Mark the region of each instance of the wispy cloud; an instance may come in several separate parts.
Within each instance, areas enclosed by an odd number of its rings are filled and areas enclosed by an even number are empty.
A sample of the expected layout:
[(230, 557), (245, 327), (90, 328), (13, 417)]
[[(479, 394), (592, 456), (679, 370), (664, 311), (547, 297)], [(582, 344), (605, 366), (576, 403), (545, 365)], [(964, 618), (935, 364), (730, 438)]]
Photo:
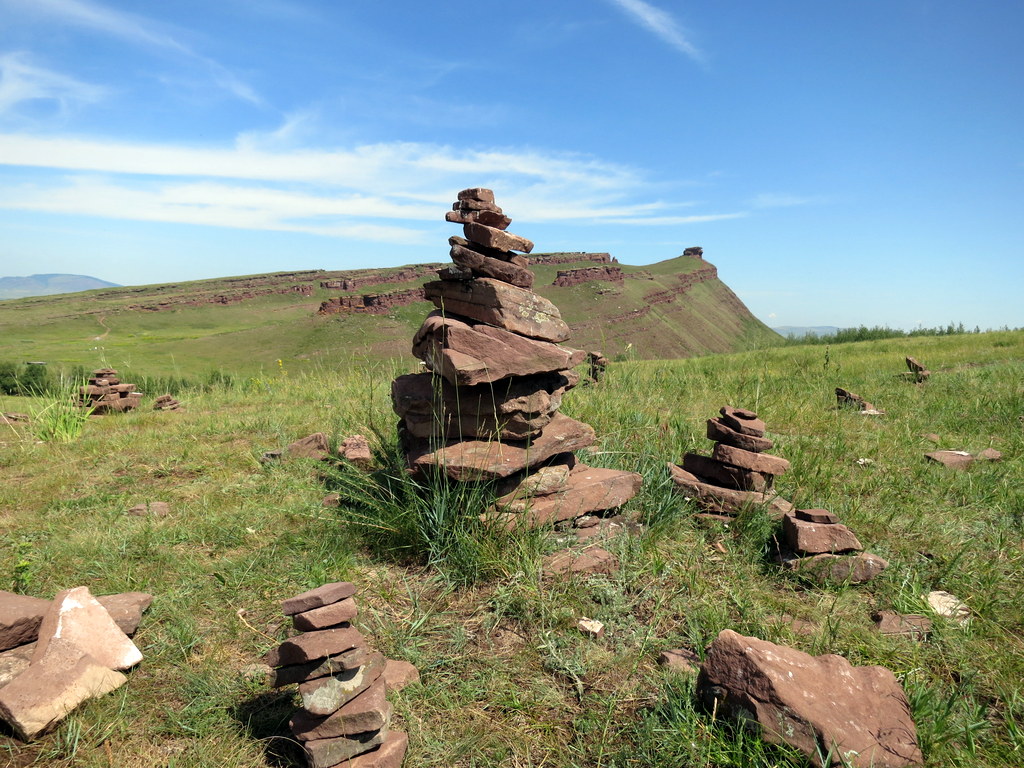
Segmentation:
[(519, 221), (573, 221), (580, 224), (604, 223), (674, 225), (736, 217), (741, 214), (676, 215), (679, 209), (695, 205), (684, 201), (636, 202), (650, 186), (641, 170), (588, 156), (528, 149), (465, 150), (447, 146), (408, 142), (383, 143), (330, 149), (290, 147), (287, 138), (300, 116), (265, 136), (246, 134), (232, 145), (200, 147), (0, 133), (0, 166), (38, 169), (17, 174), (32, 183), (0, 187), (0, 208), (253, 229), (270, 229), (403, 243), (417, 242), (437, 222), (458, 188), (481, 185), (501, 189), (502, 205)]
[(43, 100), (55, 102), (61, 111), (67, 110), (72, 104), (98, 102), (105, 96), (106, 91), (103, 87), (83, 82), (33, 63), (31, 57), (23, 52), (13, 52), (0, 55), (0, 115), (5, 114), (24, 102)]
[(792, 207), (817, 204), (824, 202), (823, 198), (819, 196), (801, 196), (783, 193), (762, 193), (755, 196), (750, 202), (751, 206), (758, 209)]
[(634, 22), (647, 29), (670, 45), (699, 63), (703, 63), (704, 58), (702, 52), (692, 43), (686, 30), (667, 12), (643, 0), (609, 0), (615, 5), (625, 12)]
[(120, 39), (137, 46), (164, 51), (202, 66), (217, 85), (240, 99), (259, 105), (264, 101), (254, 89), (217, 61), (195, 51), (168, 32), (162, 30), (159, 24), (143, 17), (112, 9), (88, 0), (0, 0), (0, 5), (17, 9), (24, 13), (43, 16), (55, 22), (87, 28)]

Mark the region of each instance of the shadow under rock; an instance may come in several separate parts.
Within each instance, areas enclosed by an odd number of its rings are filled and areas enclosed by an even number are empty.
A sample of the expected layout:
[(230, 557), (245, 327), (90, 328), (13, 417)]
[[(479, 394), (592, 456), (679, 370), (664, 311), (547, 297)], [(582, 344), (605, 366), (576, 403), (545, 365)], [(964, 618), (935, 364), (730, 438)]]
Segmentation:
[(268, 765), (278, 768), (305, 768), (308, 764), (306, 753), (298, 741), (294, 739), (288, 727), (288, 720), (296, 709), (292, 689), (263, 693), (241, 702), (231, 709), (231, 715), (237, 720), (249, 737), (262, 742)]

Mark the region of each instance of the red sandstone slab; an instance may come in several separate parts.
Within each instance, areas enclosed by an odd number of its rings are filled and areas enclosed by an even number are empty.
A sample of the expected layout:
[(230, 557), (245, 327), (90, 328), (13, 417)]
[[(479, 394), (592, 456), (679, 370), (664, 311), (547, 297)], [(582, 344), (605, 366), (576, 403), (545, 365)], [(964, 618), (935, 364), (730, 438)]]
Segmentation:
[(531, 271), (508, 261), (493, 257), (473, 249), (470, 243), (462, 238), (453, 237), (448, 239), (451, 246), (450, 255), (454, 263), (461, 268), (470, 270), (474, 276), (492, 278), (527, 290), (531, 289), (534, 283), (534, 276)]
[(37, 640), (40, 623), (51, 605), (49, 600), (32, 597), (4, 591), (0, 591), (0, 650), (4, 650)]
[(493, 190), (486, 188), (475, 187), (461, 190), (457, 194), (457, 201), (472, 200), (481, 202), (494, 204), (496, 202)]
[(458, 224), (477, 223), (501, 230), (506, 230), (511, 223), (511, 219), (504, 214), (488, 210), (454, 210), (446, 212), (445, 221)]
[(514, 234), (475, 222), (471, 222), (463, 226), (464, 233), (467, 240), (485, 247), (503, 251), (518, 251), (529, 254), (533, 249), (534, 245), (532, 241)]
[(762, 453), (755, 453), (723, 444), (717, 444), (711, 456), (717, 460), (756, 472), (773, 475), (784, 474), (790, 467), (790, 462), (782, 458)]
[(847, 526), (839, 523), (818, 523), (802, 520), (795, 514), (785, 516), (783, 520), (783, 531), (788, 544), (794, 551), (804, 554), (839, 553), (863, 550), (863, 548), (856, 536)]
[(386, 701), (387, 686), (383, 677), (379, 677), (376, 681), (333, 713), (322, 717), (314, 716), (303, 710), (298, 710), (292, 717), (289, 723), (293, 735), (302, 741), (349, 736), (382, 729), (388, 727), (393, 709), (391, 704)]
[(771, 484), (772, 476), (727, 464), (715, 459), (692, 453), (686, 453), (683, 458), (682, 467), (689, 472), (715, 485), (739, 490), (764, 492)]
[(462, 386), (494, 382), (512, 376), (522, 376), (570, 369), (586, 360), (585, 352), (547, 342), (529, 339), (502, 329), (454, 317), (445, 317), (439, 312), (432, 312), (424, 321), (413, 340), (413, 355), (424, 361), (429, 369), (443, 376), (450, 382)]
[(473, 280), (458, 282), (440, 280), (424, 284), (424, 296), (447, 315), (454, 314), (504, 329), (508, 331), (542, 341), (559, 342), (567, 340), (570, 335), (569, 327), (561, 318), (559, 310), (548, 300), (532, 292), (492, 278), (484, 277)]
[(381, 676), (386, 661), (382, 654), (373, 652), (368, 657), (366, 663), (358, 668), (303, 682), (298, 687), (303, 709), (313, 716), (326, 716), (336, 711), (368, 688)]
[(303, 631), (312, 631), (335, 627), (341, 624), (349, 622), (357, 615), (358, 609), (354, 600), (350, 597), (338, 602), (293, 615), (293, 626), (297, 629)]
[(280, 603), (284, 615), (292, 615), (335, 603), (353, 596), (356, 591), (355, 585), (348, 582), (334, 582), (317, 587), (285, 600)]
[(361, 734), (351, 737), (337, 737), (329, 739), (319, 739), (306, 742), (304, 746), (310, 768), (335, 768), (340, 762), (348, 760), (371, 750), (383, 743), (387, 733), (381, 730)]
[(769, 439), (740, 433), (726, 425), (722, 419), (708, 419), (706, 435), (708, 439), (719, 442), (752, 452), (760, 452), (771, 449), (775, 443)]
[(85, 586), (62, 591), (56, 595), (40, 625), (38, 643), (33, 658), (33, 665), (46, 656), (50, 644), (57, 639), (71, 643), (92, 657), (98, 663), (111, 670), (126, 670), (142, 661), (142, 654)]
[(709, 512), (736, 514), (751, 506), (764, 506), (769, 515), (777, 518), (792, 510), (792, 505), (781, 497), (754, 491), (743, 491), (723, 488), (706, 483), (677, 465), (669, 463), (668, 466), (672, 480), (677, 490), (689, 496), (703, 509)]
[(727, 406), (723, 406), (720, 410), (723, 423), (730, 428), (742, 434), (758, 437), (763, 437), (766, 430), (765, 423), (750, 411)]
[(356, 669), (367, 662), (372, 652), (368, 647), (360, 647), (349, 650), (337, 655), (315, 660), (307, 663), (279, 667), (271, 670), (270, 679), (270, 686), (276, 688), (291, 684), (303, 682)]
[(301, 664), (343, 653), (350, 649), (365, 646), (365, 638), (355, 629), (350, 627), (307, 632), (290, 638), (264, 656), (264, 660), (269, 666), (274, 667)]
[(401, 768), (408, 745), (408, 736), (404, 732), (389, 730), (382, 745), (370, 751), (351, 759), (338, 764), (332, 768)]
[(603, 468), (593, 468), (579, 463), (571, 472), (565, 489), (551, 494), (530, 499), (525, 503), (527, 510), (510, 517), (503, 517), (506, 526), (512, 528), (525, 522), (531, 527), (538, 527), (596, 512), (617, 508), (633, 498), (639, 490), (642, 483), (642, 476), (636, 473)]
[(574, 451), (592, 444), (597, 437), (591, 427), (559, 413), (554, 416), (541, 435), (531, 441), (515, 443), (490, 440), (474, 440), (452, 441), (435, 450), (428, 444), (412, 445), (407, 454), (409, 466), (418, 473), (428, 473), (435, 469), (439, 469), (456, 481), (491, 480), (506, 477), (561, 453)]
[(148, 608), (154, 599), (152, 594), (141, 592), (130, 592), (96, 597), (97, 601), (101, 604), (121, 630), (128, 636), (133, 635), (141, 621), (142, 615)]

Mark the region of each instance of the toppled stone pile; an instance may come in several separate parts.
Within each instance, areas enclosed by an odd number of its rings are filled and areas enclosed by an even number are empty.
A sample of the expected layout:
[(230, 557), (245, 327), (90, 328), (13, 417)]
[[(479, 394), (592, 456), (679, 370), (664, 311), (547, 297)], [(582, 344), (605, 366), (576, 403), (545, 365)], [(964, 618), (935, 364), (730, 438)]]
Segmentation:
[(142, 393), (135, 391), (135, 385), (121, 382), (117, 375), (117, 371), (111, 368), (96, 369), (88, 381), (88, 385), (80, 388), (78, 404), (81, 407), (91, 407), (94, 414), (103, 414), (109, 412), (124, 412), (138, 407), (141, 403)]
[(390, 661), (369, 647), (363, 635), (350, 624), (359, 611), (354, 599), (356, 587), (347, 581), (326, 584), (283, 601), (280, 607), (301, 633), (290, 638), (266, 655), (265, 661), (272, 668), (271, 684), (274, 688), (297, 683), (302, 706), (288, 721), (292, 732), (303, 745), (312, 768), (394, 768), (401, 765), (408, 743), (407, 734), (390, 729), (393, 708), (385, 697), (419, 675), (408, 663)]
[(586, 361), (586, 353), (559, 345), (570, 337), (569, 328), (554, 305), (531, 290), (535, 278), (524, 255), (533, 250), (533, 242), (506, 231), (511, 221), (496, 204), (492, 190), (474, 188), (461, 191), (446, 220), (463, 225), (465, 237), (449, 238), (454, 265), (438, 271), (440, 280), (425, 284), (424, 295), (438, 307), (425, 320), (413, 339), (413, 354), (424, 361), (429, 373), (402, 375), (392, 383), (392, 402), (401, 420), (399, 429), (410, 470), (419, 475), (437, 474), (457, 482), (496, 481), (500, 498), (489, 520), (510, 527), (523, 523), (535, 527), (619, 507), (635, 495), (642, 481), (638, 473), (588, 467), (578, 462), (572, 452), (594, 443), (594, 429), (558, 412), (563, 394), (577, 384), (580, 376), (571, 368)]
[(164, 411), (176, 411), (181, 409), (181, 403), (170, 394), (165, 394), (156, 398), (153, 405), (153, 410)]
[(753, 411), (725, 406), (720, 409), (721, 417), (707, 420), (707, 438), (716, 442), (711, 457), (690, 453), (684, 454), (682, 466), (669, 463), (669, 468), (676, 490), (690, 496), (705, 512), (714, 515), (736, 515), (745, 507), (751, 505), (766, 505), (771, 515), (780, 516), (792, 510), (792, 505), (772, 490), (775, 476), (786, 472), (791, 464), (785, 459), (764, 453), (773, 447), (773, 442), (765, 437), (766, 425)]
[(863, 551), (863, 547), (854, 533), (839, 521), (838, 516), (824, 509), (797, 510), (783, 516), (783, 531), (784, 541), (778, 556), (782, 565), (819, 584), (834, 583), (864, 583), (874, 578), (889, 565), (883, 558)]
[(862, 415), (884, 415), (884, 411), (878, 410), (871, 402), (867, 401), (859, 395), (840, 387), (835, 387), (835, 393), (837, 400), (837, 407), (855, 407)]
[(30, 740), (50, 729), (82, 703), (118, 688), (128, 680), (122, 672), (138, 664), (143, 656), (131, 639), (153, 596), (143, 593), (127, 593), (96, 598), (84, 586), (62, 591), (51, 601), (0, 591), (0, 715), (21, 739)]
[(825, 755), (855, 768), (900, 768), (924, 763), (906, 694), (892, 672), (880, 666), (854, 666), (845, 658), (831, 654), (814, 657), (799, 651), (725, 629), (711, 645), (697, 679), (697, 695), (706, 708), (748, 724), (757, 723), (766, 741), (789, 744), (804, 752), (815, 765), (821, 766)]
[(910, 372), (902, 374), (903, 377), (914, 380), (916, 382), (920, 383), (925, 381), (930, 377), (931, 373), (927, 368), (910, 355), (904, 359)]

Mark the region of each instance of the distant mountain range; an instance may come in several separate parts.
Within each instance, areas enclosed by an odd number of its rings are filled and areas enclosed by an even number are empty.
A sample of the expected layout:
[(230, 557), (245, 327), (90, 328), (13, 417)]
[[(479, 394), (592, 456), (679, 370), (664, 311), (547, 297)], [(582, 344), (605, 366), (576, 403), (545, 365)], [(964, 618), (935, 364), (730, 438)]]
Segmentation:
[(38, 274), (25, 277), (0, 277), (0, 300), (78, 292), (100, 288), (119, 287), (118, 284), (113, 283), (89, 276), (69, 274)]
[(801, 337), (810, 334), (821, 336), (831, 335), (842, 329), (836, 326), (780, 326), (771, 328), (781, 335), (788, 337)]

